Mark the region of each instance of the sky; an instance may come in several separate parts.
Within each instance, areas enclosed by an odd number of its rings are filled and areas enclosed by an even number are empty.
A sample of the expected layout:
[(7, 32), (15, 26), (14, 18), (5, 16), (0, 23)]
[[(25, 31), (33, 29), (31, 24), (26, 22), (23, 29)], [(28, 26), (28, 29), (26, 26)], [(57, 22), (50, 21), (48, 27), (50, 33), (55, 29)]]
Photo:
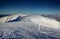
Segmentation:
[(60, 1), (58, 0), (0, 0), (0, 14), (59, 14), (60, 12)]

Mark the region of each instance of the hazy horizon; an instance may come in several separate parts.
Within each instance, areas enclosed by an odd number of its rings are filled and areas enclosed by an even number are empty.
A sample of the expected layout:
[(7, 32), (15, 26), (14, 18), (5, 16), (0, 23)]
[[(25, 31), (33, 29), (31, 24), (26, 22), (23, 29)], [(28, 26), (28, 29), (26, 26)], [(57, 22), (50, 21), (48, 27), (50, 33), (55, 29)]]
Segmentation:
[(58, 0), (0, 0), (0, 14), (18, 14), (16, 13), (21, 14), (59, 14), (60, 12), (60, 1)]

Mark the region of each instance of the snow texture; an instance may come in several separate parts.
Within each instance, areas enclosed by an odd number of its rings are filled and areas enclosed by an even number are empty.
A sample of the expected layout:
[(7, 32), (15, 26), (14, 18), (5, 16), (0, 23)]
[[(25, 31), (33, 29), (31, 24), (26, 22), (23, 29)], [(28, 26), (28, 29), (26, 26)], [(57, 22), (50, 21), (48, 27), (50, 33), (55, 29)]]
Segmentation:
[(30, 15), (18, 14), (14, 14), (16, 15), (12, 15), (3, 17), (0, 18), (0, 39), (60, 39), (60, 22), (55, 20), (55, 19), (48, 18), (40, 15)]

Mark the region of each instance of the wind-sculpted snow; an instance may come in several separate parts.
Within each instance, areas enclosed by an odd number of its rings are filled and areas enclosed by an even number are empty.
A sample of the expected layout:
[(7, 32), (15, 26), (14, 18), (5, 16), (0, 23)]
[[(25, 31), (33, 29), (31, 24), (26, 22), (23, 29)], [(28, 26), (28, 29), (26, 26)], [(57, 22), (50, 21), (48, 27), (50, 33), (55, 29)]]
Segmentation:
[(47, 27), (54, 28), (58, 28), (56, 29), (60, 28), (60, 22), (57, 21), (53, 19), (45, 18), (47, 17), (43, 17), (39, 16), (41, 17), (37, 16), (34, 18), (35, 17), (31, 18), (32, 22), (37, 23), (39, 25), (45, 25)]
[[(5, 39), (14, 39), (15, 38), (15, 39), (18, 39), (19, 38), (19, 39), (35, 39), (38, 38), (38, 36), (39, 34), (37, 33), (38, 28), (36, 24), (32, 23), (31, 22), (29, 23), (29, 22), (21, 22), (21, 23), (4, 23), (4, 25), (2, 25), (2, 23), (0, 24), (0, 30), (2, 31), (0, 33), (2, 33), (1, 36), (0, 36), (1, 38), (5, 38)], [(2, 30), (1, 29), (2, 29)], [(3, 33), (2, 32), (3, 32)], [(35, 36), (34, 36), (35, 35)], [(36, 36), (37, 35), (37, 36)]]
[(6, 16), (1, 18), (0, 17), (0, 22), (5, 23), (3, 22), (8, 22), (19, 21), (24, 17), (22, 16), (26, 16), (27, 15), (17, 14), (15, 15)]
[(20, 15), (22, 14), (16, 14), (18, 15), (13, 15), (2, 17), (0, 19), (0, 39), (60, 39), (60, 22), (59, 22), (54, 19), (49, 18), (38, 15), (22, 15), (24, 14)]

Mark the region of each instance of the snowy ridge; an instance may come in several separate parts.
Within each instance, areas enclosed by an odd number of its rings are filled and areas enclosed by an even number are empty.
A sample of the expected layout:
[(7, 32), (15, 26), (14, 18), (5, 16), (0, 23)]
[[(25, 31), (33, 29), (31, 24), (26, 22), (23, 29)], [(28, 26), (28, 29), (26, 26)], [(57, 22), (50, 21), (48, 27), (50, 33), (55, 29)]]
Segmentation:
[[(12, 15), (0, 18), (0, 39), (51, 39), (49, 38), (54, 39), (60, 39), (60, 22), (55, 20), (56, 19), (53, 19), (45, 17), (38, 15), (29, 15), (19, 14), (16, 14)], [(20, 20), (16, 22), (12, 22), (11, 20), (14, 20), (18, 18), (18, 17), (21, 18), (19, 17), (23, 17), (23, 19), (22, 20), (18, 19)], [(7, 22), (9, 21), (11, 21), (11, 22)], [(43, 35), (44, 35), (44, 36), (43, 37)]]
[[(9, 21), (17, 19), (19, 16), (22, 17), (26, 16), (24, 20), (23, 18), (22, 21), (26, 21), (24, 22), (30, 21), (35, 23), (39, 25), (44, 25), (45, 27), (56, 28), (56, 29), (60, 28), (60, 22), (59, 22), (54, 19), (52, 19), (45, 17), (37, 15), (34, 15), (27, 17), (29, 15), (18, 14), (14, 14), (16, 15), (13, 15), (5, 17), (0, 18), (0, 23), (4, 23)], [(20, 22), (20, 19), (19, 20)]]
[(13, 20), (19, 17), (20, 15), (22, 17), (27, 15), (20, 14), (16, 14), (14, 15), (8, 16), (0, 18), (0, 23), (4, 23), (9, 21), (12, 20)]
[(60, 28), (60, 22), (59, 22), (54, 19), (47, 18), (42, 16), (38, 16), (34, 18), (31, 18), (31, 21), (39, 25), (44, 25), (45, 27), (56, 28), (56, 29)]

